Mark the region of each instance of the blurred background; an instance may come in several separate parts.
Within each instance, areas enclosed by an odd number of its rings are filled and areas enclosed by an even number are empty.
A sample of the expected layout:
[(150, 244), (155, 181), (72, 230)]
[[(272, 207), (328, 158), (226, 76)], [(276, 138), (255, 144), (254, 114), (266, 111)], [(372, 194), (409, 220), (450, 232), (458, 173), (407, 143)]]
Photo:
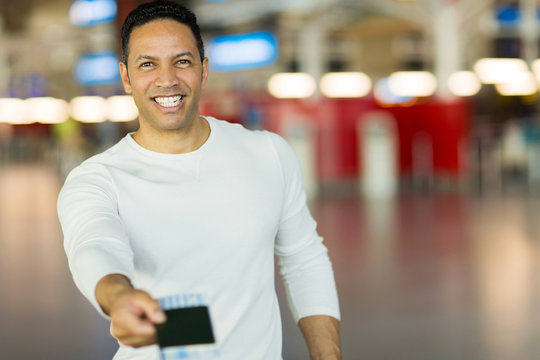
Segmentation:
[[(309, 203), (333, 260), (341, 304), (344, 359), (439, 359), (495, 360), (540, 358), (540, 220), (540, 101), (539, 97), (540, 65), (540, 0), (193, 0), (179, 2), (192, 8), (198, 16), (211, 65), (210, 79), (200, 104), (202, 114), (282, 134), (298, 153)], [(73, 285), (62, 247), (62, 235), (56, 213), (56, 198), (67, 173), (84, 159), (103, 150), (137, 127), (137, 111), (131, 98), (124, 95), (118, 74), (119, 30), (127, 13), (144, 0), (0, 0), (0, 358), (5, 359), (110, 360), (118, 345), (109, 337), (107, 320), (100, 318)], [(284, 359), (308, 359), (306, 348), (286, 306), (283, 306)], [(282, 285), (276, 280), (281, 303), (285, 303)]]

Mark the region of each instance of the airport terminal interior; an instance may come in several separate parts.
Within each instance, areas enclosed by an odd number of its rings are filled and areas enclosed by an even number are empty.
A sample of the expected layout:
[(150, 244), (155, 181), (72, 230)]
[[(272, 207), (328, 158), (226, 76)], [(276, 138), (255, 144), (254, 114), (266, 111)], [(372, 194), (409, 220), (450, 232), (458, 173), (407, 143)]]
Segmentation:
[[(197, 13), (210, 66), (209, 80), (200, 101), (200, 113), (242, 125), (250, 129), (271, 131), (283, 136), (295, 151), (301, 165), (308, 204), (332, 260), (341, 308), (341, 340), (344, 360), (495, 360), (540, 359), (540, 0), (177, 0)], [(110, 360), (119, 346), (109, 334), (109, 322), (98, 314), (73, 284), (63, 246), (63, 236), (56, 210), (57, 195), (70, 171), (87, 158), (106, 149), (137, 128), (137, 108), (122, 87), (118, 67), (120, 56), (119, 30), (127, 14), (145, 0), (0, 0), (0, 359)], [(307, 348), (287, 306), (286, 295), (276, 267), (276, 287), (283, 321), (283, 360), (309, 359)]]

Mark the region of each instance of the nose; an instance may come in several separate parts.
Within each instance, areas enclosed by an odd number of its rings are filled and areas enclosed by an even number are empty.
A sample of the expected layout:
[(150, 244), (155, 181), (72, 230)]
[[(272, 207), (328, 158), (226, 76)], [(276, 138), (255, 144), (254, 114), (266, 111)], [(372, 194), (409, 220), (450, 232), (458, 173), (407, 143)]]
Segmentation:
[(158, 70), (156, 81), (156, 85), (159, 87), (168, 88), (176, 86), (180, 83), (179, 82), (176, 72), (176, 69), (172, 66), (161, 66)]

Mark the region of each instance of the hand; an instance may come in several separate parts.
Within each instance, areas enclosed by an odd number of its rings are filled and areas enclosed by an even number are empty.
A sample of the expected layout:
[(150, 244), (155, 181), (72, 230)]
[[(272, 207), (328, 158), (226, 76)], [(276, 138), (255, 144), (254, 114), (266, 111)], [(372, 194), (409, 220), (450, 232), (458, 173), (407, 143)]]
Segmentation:
[(118, 294), (110, 308), (109, 315), (111, 319), (111, 335), (125, 345), (136, 347), (140, 347), (150, 345), (157, 343), (157, 336), (154, 324), (159, 324), (165, 322), (165, 315), (160, 306), (159, 302), (155, 300), (147, 293), (141, 290), (131, 289)]
[(136, 347), (140, 347), (157, 343), (157, 336), (154, 324), (159, 324), (165, 322), (166, 318), (158, 301), (154, 299), (145, 291), (134, 289), (129, 279), (123, 275), (119, 274), (111, 274), (102, 278), (97, 284), (95, 293), (96, 299), (105, 314), (109, 315), (111, 322), (111, 327), (110, 331), (111, 335), (125, 345)]

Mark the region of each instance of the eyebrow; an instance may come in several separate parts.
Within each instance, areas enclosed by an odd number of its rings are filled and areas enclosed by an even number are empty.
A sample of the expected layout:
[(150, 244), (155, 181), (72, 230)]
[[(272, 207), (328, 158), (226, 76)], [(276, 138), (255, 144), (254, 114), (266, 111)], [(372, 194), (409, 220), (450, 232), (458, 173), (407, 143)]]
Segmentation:
[[(135, 59), (135, 62), (138, 62), (142, 60), (150, 60), (155, 61), (159, 59), (155, 57), (150, 55), (142, 54)], [(173, 57), (174, 59), (186, 56), (193, 58), (194, 58), (194, 56), (191, 51), (187, 51), (178, 54)]]
[(174, 58), (177, 58), (187, 56), (193, 58), (194, 58), (194, 56), (190, 51), (186, 51), (176, 55)]

